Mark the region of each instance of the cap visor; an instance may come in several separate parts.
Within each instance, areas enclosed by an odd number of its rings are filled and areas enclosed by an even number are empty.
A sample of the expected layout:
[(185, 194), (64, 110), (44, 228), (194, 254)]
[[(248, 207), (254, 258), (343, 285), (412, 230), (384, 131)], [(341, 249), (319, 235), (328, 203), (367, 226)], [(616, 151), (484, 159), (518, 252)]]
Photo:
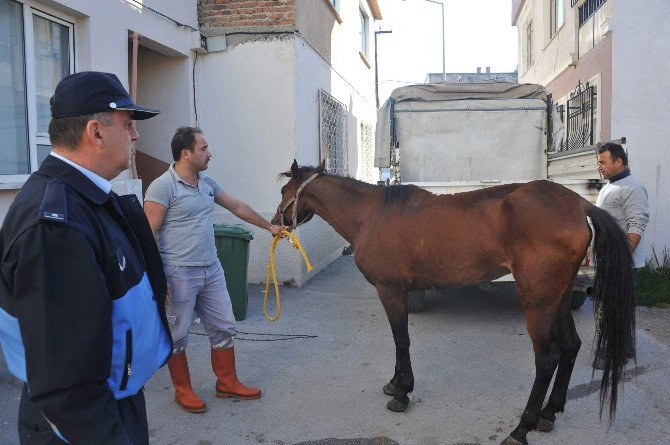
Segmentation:
[(120, 107), (115, 109), (117, 111), (131, 111), (131, 115), (132, 119), (137, 120), (143, 120), (148, 119), (154, 117), (161, 112), (158, 110), (145, 107), (135, 104), (124, 107)]

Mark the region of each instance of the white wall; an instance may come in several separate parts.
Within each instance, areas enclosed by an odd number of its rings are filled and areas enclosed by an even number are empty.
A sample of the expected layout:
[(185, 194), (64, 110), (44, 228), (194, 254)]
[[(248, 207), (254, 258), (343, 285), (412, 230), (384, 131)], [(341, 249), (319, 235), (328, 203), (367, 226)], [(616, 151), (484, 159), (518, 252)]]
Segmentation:
[(670, 11), (667, 0), (648, 0), (642, 9), (637, 3), (623, 0), (615, 2), (614, 9), (613, 44), (612, 133), (613, 137), (626, 136), (630, 157), (631, 172), (646, 185), (651, 209), (651, 220), (646, 232), (659, 256), (664, 247), (670, 247), (670, 160), (668, 145), (670, 138), (670, 128), (667, 123), (667, 93), (670, 89), (670, 28), (666, 27), (670, 20)]
[(172, 57), (161, 54), (140, 45), (138, 53), (138, 91), (137, 102), (143, 105), (154, 107), (161, 110), (161, 114), (154, 118), (143, 121), (137, 121), (138, 131), (141, 137), (136, 144), (137, 149), (156, 158), (169, 163), (173, 162), (170, 144), (176, 128), (180, 126), (191, 125), (194, 121), (192, 78), (192, 69), (194, 57)]
[[(288, 169), (296, 155), (295, 53), (292, 36), (236, 45), (224, 51), (199, 56), (196, 75), (198, 85), (197, 100), (199, 112), (199, 124), (207, 137), (213, 156), (206, 174), (218, 180), (229, 194), (247, 203), (266, 219), (272, 218), (281, 199), (280, 192), (281, 184), (276, 181), (277, 174)], [(265, 280), (271, 236), (267, 231), (246, 225), (256, 233), (250, 247), (249, 281), (256, 282)], [(297, 256), (291, 250), (279, 248), (276, 260), (279, 278), (283, 281), (300, 274), (300, 267)], [(218, 206), (215, 210), (215, 222), (241, 223), (241, 221)]]

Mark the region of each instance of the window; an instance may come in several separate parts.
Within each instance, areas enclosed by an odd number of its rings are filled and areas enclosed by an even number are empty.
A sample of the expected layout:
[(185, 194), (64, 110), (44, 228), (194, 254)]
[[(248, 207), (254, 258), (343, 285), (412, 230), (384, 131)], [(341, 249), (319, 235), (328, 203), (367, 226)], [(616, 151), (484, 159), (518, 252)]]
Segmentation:
[[(585, 146), (593, 145), (601, 140), (600, 115), (600, 75), (596, 75), (584, 84), (580, 82), (570, 94), (557, 101), (557, 110), (565, 127), (564, 138), (560, 145), (556, 147), (556, 151), (566, 151), (579, 149)], [(558, 144), (559, 140), (554, 142)]]
[(606, 0), (587, 0), (584, 4), (578, 8), (579, 26), (579, 56), (580, 58), (599, 43), (602, 40), (603, 36), (599, 25), (606, 16), (606, 8), (601, 8), (606, 2)]
[(12, 0), (0, 0), (0, 123), (0, 140), (4, 141), (0, 149), (0, 180), (18, 181), (37, 169), (51, 149), (48, 133), (48, 126), (50, 119), (50, 99), (58, 82), (64, 77), (74, 71), (73, 50), (73, 28), (72, 24), (32, 8), (29, 4), (22, 4)]
[(360, 24), (360, 29), (361, 45), (360, 50), (363, 55), (367, 58), (369, 58), (369, 18), (363, 9), (364, 8), (359, 8)]
[(564, 0), (549, 0), (549, 38), (552, 38), (564, 24)]
[(528, 68), (533, 65), (533, 43), (532, 26), (533, 24), (531, 19), (528, 23), (525, 29), (525, 46), (524, 44), (525, 50), (525, 67)]
[(346, 176), (348, 172), (347, 114), (348, 112), (347, 107), (325, 91), (319, 90), (318, 94), (319, 100), (319, 123), (320, 145), (320, 159), (326, 159), (326, 169), (328, 173)]

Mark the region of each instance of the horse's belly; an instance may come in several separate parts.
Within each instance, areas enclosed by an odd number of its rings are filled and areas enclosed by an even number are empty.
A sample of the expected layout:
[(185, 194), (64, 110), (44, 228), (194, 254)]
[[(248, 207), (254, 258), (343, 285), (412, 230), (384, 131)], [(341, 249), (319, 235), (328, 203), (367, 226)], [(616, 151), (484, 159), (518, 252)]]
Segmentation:
[(508, 268), (502, 266), (496, 268), (484, 270), (471, 268), (467, 269), (454, 268), (453, 270), (445, 270), (441, 268), (437, 268), (434, 270), (415, 271), (412, 275), (411, 283), (407, 286), (409, 290), (434, 289), (460, 288), (494, 280), (503, 276), (510, 272)]

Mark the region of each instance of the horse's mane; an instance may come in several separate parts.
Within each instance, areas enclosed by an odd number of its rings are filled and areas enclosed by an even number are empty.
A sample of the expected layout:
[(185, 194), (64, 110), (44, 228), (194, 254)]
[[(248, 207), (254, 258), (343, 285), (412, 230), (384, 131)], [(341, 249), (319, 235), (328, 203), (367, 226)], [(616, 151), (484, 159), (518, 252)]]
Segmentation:
[[(384, 206), (390, 206), (396, 203), (402, 203), (407, 199), (412, 189), (417, 187), (410, 185), (393, 185), (383, 186), (370, 184), (348, 176), (343, 176), (324, 172), (326, 175), (360, 186), (370, 187), (383, 190), (384, 196)], [(314, 171), (316, 167), (310, 166), (301, 166), (297, 169), (301, 177), (303, 173)], [(286, 172), (279, 173), (278, 180), (284, 177), (292, 178), (291, 170)]]
[(413, 187), (414, 186), (408, 185), (390, 185), (383, 187), (384, 191), (384, 205), (388, 207), (396, 203), (400, 203), (404, 202), (407, 198)]

